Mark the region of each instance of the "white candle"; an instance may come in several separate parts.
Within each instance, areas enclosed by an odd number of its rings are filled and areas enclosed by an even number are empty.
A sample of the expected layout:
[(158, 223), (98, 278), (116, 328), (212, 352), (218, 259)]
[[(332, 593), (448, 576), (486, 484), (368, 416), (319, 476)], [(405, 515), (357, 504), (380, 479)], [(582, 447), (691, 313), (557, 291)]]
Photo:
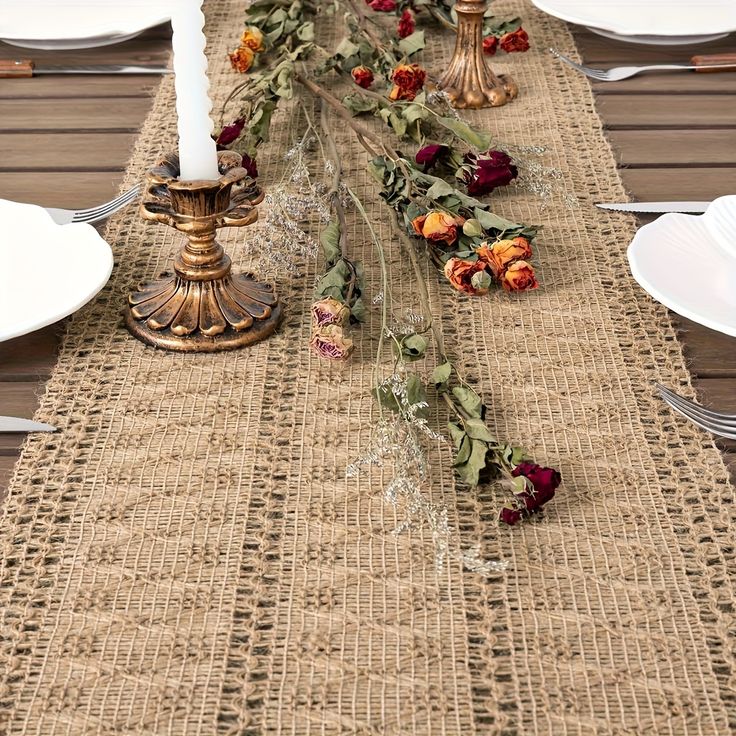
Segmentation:
[(172, 4), (172, 16), (175, 83), (178, 121), (180, 168), (180, 180), (210, 179), (218, 179), (216, 144), (211, 136), (214, 128), (210, 115), (212, 104), (208, 94), (207, 59), (204, 52), (206, 41), (203, 31), (205, 18), (201, 10), (202, 0), (176, 0)]

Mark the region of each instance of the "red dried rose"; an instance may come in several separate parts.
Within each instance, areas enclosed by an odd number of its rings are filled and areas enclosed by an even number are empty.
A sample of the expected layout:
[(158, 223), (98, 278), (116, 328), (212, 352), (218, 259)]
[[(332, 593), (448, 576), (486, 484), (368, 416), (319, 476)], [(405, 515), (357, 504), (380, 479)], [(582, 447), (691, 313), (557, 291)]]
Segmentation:
[(375, 11), (382, 12), (394, 12), (396, 9), (396, 4), (395, 0), (367, 0), (368, 5)]
[(400, 18), (398, 26), (398, 35), (402, 40), (414, 33), (416, 26), (414, 15), (409, 9), (404, 9)]
[(488, 55), (495, 55), (497, 51), (499, 41), (497, 36), (490, 35), (483, 38), (483, 52)]
[(527, 490), (515, 495), (518, 504), (517, 508), (503, 508), (499, 516), (500, 520), (510, 525), (514, 525), (520, 520), (538, 512), (546, 503), (554, 497), (555, 493), (561, 482), (561, 474), (555, 469), (541, 466), (531, 462), (522, 462), (511, 472), (514, 477), (525, 476), (531, 483), (534, 490)]
[(474, 171), (466, 175), (466, 184), (468, 192), (471, 196), (481, 196), (492, 192), (495, 188), (509, 184), (518, 174), (518, 169), (512, 162), (511, 157), (503, 151), (491, 150), (479, 158), (471, 155), (466, 156), (465, 160), (475, 166)]
[(423, 171), (429, 171), (441, 161), (441, 160), (450, 150), (448, 146), (443, 144), (430, 144), (420, 149), (415, 156), (416, 163), (424, 167)]
[(528, 34), (522, 27), (514, 31), (503, 35), (500, 40), (500, 45), (503, 50), (508, 53), (519, 52), (526, 52), (530, 47)]
[(418, 93), (422, 88), (426, 79), (426, 71), (417, 64), (400, 64), (394, 70), (392, 76), (392, 81), (394, 85), (389, 95), (389, 99), (393, 101), (402, 100), (413, 101)]
[(220, 133), (216, 139), (216, 145), (224, 147), (235, 141), (241, 134), (245, 125), (245, 118), (238, 118), (231, 124), (223, 127)]
[(364, 65), (354, 67), (351, 71), (351, 75), (355, 83), (362, 88), (367, 89), (371, 87), (374, 81), (374, 74), (372, 70)]

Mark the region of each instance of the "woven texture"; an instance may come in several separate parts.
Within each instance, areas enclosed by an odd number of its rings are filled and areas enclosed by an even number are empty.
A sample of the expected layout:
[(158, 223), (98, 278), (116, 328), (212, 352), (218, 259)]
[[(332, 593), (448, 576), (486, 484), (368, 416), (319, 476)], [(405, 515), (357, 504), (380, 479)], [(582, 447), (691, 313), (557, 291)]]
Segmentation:
[[(734, 493), (718, 451), (702, 434), (675, 419), (652, 394), (655, 379), (689, 393), (689, 377), (665, 310), (650, 301), (629, 278), (624, 252), (635, 225), (628, 217), (596, 211), (592, 202), (625, 197), (585, 79), (550, 61), (547, 47), (577, 56), (566, 27), (518, 0), (496, 3), (498, 13), (522, 14), (534, 44), (531, 52), (493, 59), (497, 71), (513, 73), (523, 94), (506, 108), (469, 115), (507, 144), (547, 146), (544, 163), (562, 172), (550, 202), (513, 188), (494, 197), (499, 214), (544, 226), (537, 250), (542, 289), (519, 297), (468, 299), (450, 291), (427, 266), (432, 296), (451, 354), (493, 408), (489, 423), (502, 436), (563, 471), (564, 485), (542, 518), (510, 530), (496, 524), (499, 500), (493, 490), (455, 491), (447, 446), (430, 447), (434, 471), (426, 493), (450, 509), (450, 520), (468, 546), (480, 543), (483, 558), (508, 560), (509, 572), (488, 579), (462, 570), (456, 561), (437, 573), (428, 532), (393, 535), (398, 515), (380, 494), (387, 475), (379, 467), (346, 480), (345, 467), (367, 449), (376, 417), (369, 393), (379, 319), (374, 307), (366, 327), (355, 332), (356, 358), (344, 368), (321, 364), (308, 350), (308, 307), (318, 264), (305, 261), (303, 277), (280, 280), (288, 315), (278, 335), (252, 349), (224, 355), (173, 355), (147, 349), (123, 330), (118, 313), (130, 286), (165, 269), (180, 240), (170, 229), (141, 222), (133, 210), (117, 215), (106, 230), (118, 264), (106, 290), (72, 320), (37, 417), (61, 427), (58, 434), (29, 436), (15, 473), (0, 530), (0, 734), (172, 734), (180, 736), (287, 734), (719, 735), (736, 726), (734, 667)], [(347, 181), (363, 198), (389, 250), (394, 296), (400, 309), (417, 308), (410, 272), (399, 254), (360, 149), (340, 131)], [(125, 184), (139, 180), (158, 154), (175, 146), (174, 85), (165, 79), (134, 151)], [(220, 102), (236, 80), (224, 55), (240, 30), (241, 1), (213, 0), (207, 6), (213, 95)], [(277, 138), (260, 159), (264, 184), (280, 178), (281, 155), (303, 123), (296, 102), (276, 120)], [(431, 36), (425, 61), (439, 71), (451, 54), (452, 38), (446, 31)], [(236, 264), (255, 263), (244, 230), (223, 235)], [(356, 219), (350, 233), (356, 256), (371, 259), (366, 231)], [(379, 290), (378, 273), (368, 270), (370, 296)], [(575, 193), (581, 206), (566, 207), (564, 193)], [(432, 423), (440, 429), (448, 417), (438, 409)]]

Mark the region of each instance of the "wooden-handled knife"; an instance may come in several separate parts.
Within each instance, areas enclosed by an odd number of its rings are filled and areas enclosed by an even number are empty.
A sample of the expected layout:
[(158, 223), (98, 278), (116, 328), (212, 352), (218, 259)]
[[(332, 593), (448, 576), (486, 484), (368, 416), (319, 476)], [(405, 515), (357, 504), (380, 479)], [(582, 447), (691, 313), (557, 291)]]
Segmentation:
[(79, 74), (121, 74), (142, 75), (165, 74), (172, 73), (172, 70), (164, 66), (118, 65), (103, 64), (95, 65), (47, 65), (37, 66), (31, 59), (0, 59), (0, 78), (27, 78), (40, 75)]

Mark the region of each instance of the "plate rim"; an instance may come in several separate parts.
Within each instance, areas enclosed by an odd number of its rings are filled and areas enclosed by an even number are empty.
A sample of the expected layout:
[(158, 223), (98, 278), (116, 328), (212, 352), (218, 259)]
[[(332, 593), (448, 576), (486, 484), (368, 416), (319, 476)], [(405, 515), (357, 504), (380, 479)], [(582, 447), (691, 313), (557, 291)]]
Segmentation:
[(549, 0), (532, 0), (532, 2), (539, 10), (562, 20), (580, 25), (597, 28), (613, 32), (622, 36), (655, 35), (666, 37), (673, 37), (687, 35), (711, 35), (724, 33), (729, 34), (736, 31), (736, 19), (728, 29), (722, 28), (711, 28), (707, 30), (699, 30), (695, 33), (689, 33), (660, 31), (655, 34), (651, 34), (651, 29), (637, 30), (620, 26), (614, 22), (609, 22), (603, 26), (599, 20), (586, 20), (556, 9), (550, 9), (546, 4)]
[[(708, 215), (708, 210), (702, 214), (697, 215), (682, 213), (666, 213), (655, 220), (640, 227), (636, 232), (627, 249), (627, 259), (632, 276), (638, 284), (651, 298), (679, 315), (696, 323), (732, 337), (736, 337), (736, 318), (731, 325), (709, 317), (705, 317), (677, 303), (658, 288), (653, 286), (649, 280), (643, 276), (636, 263), (634, 252), (641, 242), (640, 233), (645, 230), (656, 230), (658, 224), (665, 218), (670, 219), (691, 218), (695, 219), (704, 218)], [(713, 201), (708, 209), (717, 201), (724, 198), (736, 199), (736, 195), (726, 195)], [(724, 258), (734, 261), (734, 270), (736, 273), (736, 259), (731, 258), (728, 253), (723, 253)]]
[(72, 315), (94, 299), (102, 290), (109, 281), (115, 264), (114, 257), (111, 246), (93, 226), (85, 223), (70, 223), (66, 225), (57, 225), (43, 207), (11, 200), (0, 199), (0, 203), (9, 203), (38, 209), (52, 225), (47, 228), (49, 232), (53, 232), (55, 228), (73, 227), (77, 232), (84, 231), (90, 234), (94, 234), (94, 238), (88, 238), (98, 241), (95, 245), (106, 253), (106, 268), (101, 273), (100, 278), (95, 281), (95, 285), (85, 292), (85, 296), (75, 300), (73, 306), (65, 307), (59, 312), (55, 312), (53, 316), (44, 317), (40, 320), (27, 321), (6, 331), (0, 330), (0, 343), (8, 341), (36, 331), (55, 323)]

